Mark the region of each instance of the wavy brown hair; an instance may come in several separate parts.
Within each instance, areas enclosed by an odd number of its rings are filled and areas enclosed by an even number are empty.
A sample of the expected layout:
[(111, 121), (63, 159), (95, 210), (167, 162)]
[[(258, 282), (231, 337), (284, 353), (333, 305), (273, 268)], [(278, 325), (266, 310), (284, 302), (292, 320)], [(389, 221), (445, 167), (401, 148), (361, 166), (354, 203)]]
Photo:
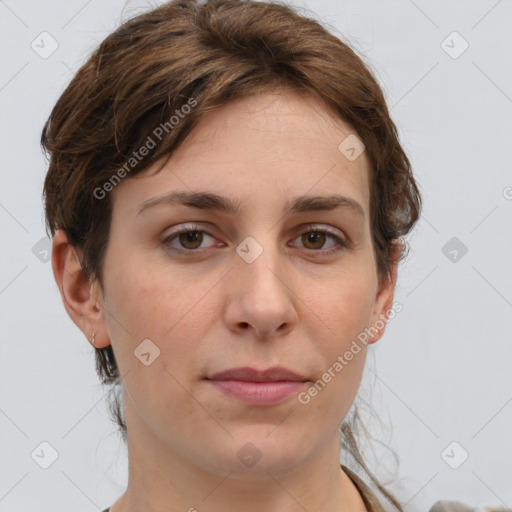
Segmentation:
[[(420, 215), (421, 197), (411, 171), (410, 163), (400, 143), (396, 127), (390, 117), (383, 93), (369, 66), (344, 42), (315, 20), (281, 2), (258, 2), (251, 0), (174, 0), (128, 20), (104, 40), (77, 72), (55, 105), (43, 129), (41, 143), (49, 158), (49, 167), (44, 186), (44, 194), (47, 228), (52, 237), (61, 228), (79, 254), (83, 269), (91, 281), (103, 282), (102, 272), (111, 219), (111, 202), (109, 194), (99, 193), (127, 163), (136, 151), (147, 143), (149, 137), (155, 140), (154, 129), (165, 123), (193, 98), (196, 106), (161, 137), (129, 171), (131, 177), (163, 158), (169, 158), (204, 115), (238, 98), (259, 94), (290, 90), (305, 92), (321, 99), (334, 114), (354, 127), (370, 161), (370, 227), (379, 280), (390, 278), (392, 262), (405, 256), (408, 246), (403, 238), (413, 227)], [(97, 372), (103, 384), (110, 384), (114, 395), (109, 408), (126, 443), (126, 426), (121, 398), (121, 378), (111, 345), (95, 351)], [(356, 442), (358, 411), (350, 420), (346, 419), (341, 428), (343, 445), (389, 501), (400, 511), (402, 506), (376, 479), (367, 466)]]

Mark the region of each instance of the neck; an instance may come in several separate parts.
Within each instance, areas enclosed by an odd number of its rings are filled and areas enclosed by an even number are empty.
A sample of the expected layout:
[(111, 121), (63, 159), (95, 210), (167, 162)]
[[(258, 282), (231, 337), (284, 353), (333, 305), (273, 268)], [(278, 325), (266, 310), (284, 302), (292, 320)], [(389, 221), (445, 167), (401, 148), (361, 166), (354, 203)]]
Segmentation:
[(263, 465), (263, 458), (249, 469), (240, 470), (239, 464), (230, 465), (224, 461), (217, 465), (207, 464), (201, 459), (185, 458), (178, 447), (166, 445), (142, 422), (137, 420), (126, 401), (125, 410), (128, 427), (129, 478), (126, 491), (111, 508), (109, 512), (159, 512), (164, 509), (169, 512), (197, 512), (201, 511), (218, 512), (229, 510), (243, 510), (247, 512), (299, 512), (310, 511), (335, 512), (358, 512), (366, 510), (358, 490), (342, 469), (339, 460), (340, 448), (339, 431), (334, 432), (332, 437), (315, 456), (307, 460), (300, 459), (300, 464)]

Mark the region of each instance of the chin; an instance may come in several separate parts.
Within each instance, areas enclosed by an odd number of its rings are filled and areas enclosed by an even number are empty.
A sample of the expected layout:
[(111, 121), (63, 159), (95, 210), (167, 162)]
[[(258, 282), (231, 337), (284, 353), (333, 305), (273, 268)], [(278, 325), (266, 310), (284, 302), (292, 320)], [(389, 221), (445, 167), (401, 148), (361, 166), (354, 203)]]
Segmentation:
[[(268, 479), (268, 473), (276, 476), (289, 474), (302, 464), (307, 456), (304, 452), (304, 447), (298, 439), (296, 443), (290, 440), (289, 436), (277, 436), (275, 431), (271, 433), (273, 429), (259, 427), (257, 435), (237, 436), (230, 444), (229, 448), (223, 451), (223, 469), (241, 478), (254, 478), (256, 474), (261, 474), (262, 478)], [(283, 430), (282, 434), (286, 434)]]

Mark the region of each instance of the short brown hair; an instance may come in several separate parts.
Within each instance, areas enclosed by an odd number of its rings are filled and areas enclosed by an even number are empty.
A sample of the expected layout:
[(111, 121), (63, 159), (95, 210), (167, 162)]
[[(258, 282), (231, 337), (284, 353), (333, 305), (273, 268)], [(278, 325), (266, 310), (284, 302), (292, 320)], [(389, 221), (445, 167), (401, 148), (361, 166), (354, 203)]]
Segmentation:
[[(52, 236), (60, 228), (80, 253), (83, 270), (102, 285), (102, 265), (108, 240), (111, 217), (111, 202), (108, 194), (97, 194), (116, 176), (134, 175), (161, 159), (170, 156), (205, 114), (237, 98), (288, 89), (307, 92), (319, 98), (340, 118), (352, 125), (363, 142), (370, 162), (370, 228), (379, 279), (386, 279), (396, 258), (394, 250), (398, 243), (400, 260), (405, 256), (407, 245), (402, 237), (410, 231), (420, 216), (421, 197), (411, 171), (410, 163), (399, 141), (396, 127), (391, 118), (381, 89), (369, 68), (351, 48), (313, 19), (300, 14), (284, 3), (247, 0), (174, 0), (128, 20), (106, 38), (81, 67), (59, 99), (43, 129), (41, 143), (50, 158), (44, 189), (47, 226)], [(162, 126), (192, 98), (196, 102), (194, 108), (162, 136), (137, 165), (127, 168), (127, 160), (154, 135), (155, 127)], [(103, 383), (119, 384), (119, 374), (112, 346), (96, 350), (96, 369)], [(346, 428), (345, 433), (358, 461), (388, 499), (401, 511), (401, 506), (376, 480), (360, 459), (351, 430)], [(120, 404), (117, 400), (113, 411), (126, 441), (126, 428)]]

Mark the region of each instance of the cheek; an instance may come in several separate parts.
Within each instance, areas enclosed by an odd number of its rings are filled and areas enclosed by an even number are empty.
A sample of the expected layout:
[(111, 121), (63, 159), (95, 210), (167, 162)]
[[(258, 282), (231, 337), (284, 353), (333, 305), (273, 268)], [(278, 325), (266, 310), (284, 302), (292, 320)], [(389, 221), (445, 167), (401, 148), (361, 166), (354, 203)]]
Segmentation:
[(318, 413), (331, 404), (333, 414), (338, 417), (343, 417), (352, 403), (357, 393), (364, 368), (367, 351), (365, 340), (365, 330), (370, 324), (374, 301), (375, 279), (370, 269), (355, 269), (343, 276), (338, 275), (323, 292), (317, 291), (311, 296), (308, 308), (311, 312), (306, 315), (311, 337), (314, 342), (312, 349), (320, 353), (323, 361), (323, 372), (316, 387), (318, 393), (311, 401), (312, 409), (318, 408)]
[(307, 321), (322, 324), (322, 330), (326, 335), (324, 339), (332, 349), (340, 350), (368, 326), (371, 320), (376, 291), (376, 280), (371, 267), (360, 266), (360, 267), (353, 266), (328, 280), (326, 286), (314, 290), (310, 288), (308, 305), (313, 314), (306, 315)]
[[(156, 411), (164, 411), (168, 416), (189, 414), (193, 408), (189, 394), (183, 389), (189, 387), (188, 378), (197, 374), (196, 367), (202, 363), (197, 356), (199, 340), (203, 339), (202, 333), (212, 325), (201, 299), (205, 294), (204, 286), (201, 290), (176, 272), (171, 274), (165, 269), (153, 266), (142, 271), (143, 266), (127, 259), (115, 268), (111, 266), (111, 271), (105, 281), (106, 297), (105, 306), (108, 311), (107, 322), (112, 344), (121, 374), (126, 376), (124, 386), (132, 405), (149, 418)], [(149, 364), (144, 364), (140, 358), (144, 352), (149, 353)]]
[(118, 261), (117, 266), (111, 256), (105, 278), (107, 320), (110, 336), (117, 356), (131, 367), (134, 351), (144, 339), (149, 339), (159, 348), (160, 355), (154, 364), (166, 365), (171, 373), (179, 372), (181, 367), (186, 367), (186, 361), (192, 359), (197, 348), (198, 340), (204, 339), (206, 331), (210, 328), (214, 317), (212, 299), (204, 300), (215, 279), (206, 283), (175, 267), (167, 266), (160, 263), (152, 264), (142, 261), (142, 256), (135, 255)]

